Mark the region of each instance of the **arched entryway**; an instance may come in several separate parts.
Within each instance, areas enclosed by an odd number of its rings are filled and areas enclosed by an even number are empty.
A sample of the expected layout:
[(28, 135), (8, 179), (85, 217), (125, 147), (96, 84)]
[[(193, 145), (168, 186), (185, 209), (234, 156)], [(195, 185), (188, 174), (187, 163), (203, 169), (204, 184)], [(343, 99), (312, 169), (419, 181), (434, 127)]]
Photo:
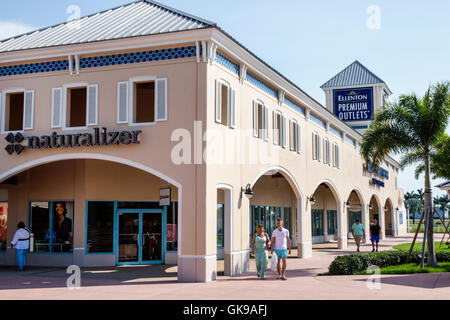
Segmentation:
[[(354, 223), (358, 220), (364, 225), (366, 233), (368, 234), (369, 222), (369, 217), (366, 213), (365, 205), (361, 194), (359, 190), (355, 189), (350, 194), (346, 201), (345, 206), (347, 210), (347, 223), (348, 237), (353, 239), (352, 231), (352, 227)], [(366, 235), (366, 241), (368, 241), (368, 237)]]
[(342, 227), (343, 223), (346, 219), (342, 216), (339, 198), (336, 189), (331, 182), (326, 181), (321, 183), (315, 190), (312, 196), (309, 200), (309, 204), (311, 205), (311, 224), (312, 240), (313, 244), (324, 243), (330, 243), (332, 247), (339, 248), (346, 248), (347, 244), (347, 236)]
[(392, 201), (388, 198), (385, 203), (384, 208), (384, 216), (385, 226), (384, 224), (385, 231), (385, 235), (388, 236), (394, 236), (395, 232), (394, 228), (395, 228), (393, 208)]
[[(371, 224), (373, 220), (376, 220), (379, 225), (383, 230), (384, 220), (384, 216), (382, 213), (382, 209), (381, 204), (377, 196), (373, 194), (370, 200), (368, 208), (369, 208), (369, 219)], [(382, 232), (382, 238), (386, 237), (385, 236), (384, 232)]]
[(249, 242), (256, 231), (256, 227), (260, 224), (264, 226), (266, 232), (271, 236), (272, 231), (276, 229), (276, 222), (277, 218), (282, 218), (284, 222), (284, 227), (290, 231), (290, 237), (292, 248), (298, 248), (298, 257), (307, 258), (311, 257), (311, 242), (303, 219), (304, 213), (302, 206), (302, 200), (303, 198), (298, 185), (291, 173), (281, 167), (272, 167), (265, 170), (255, 179), (251, 185), (255, 195), (250, 200), (250, 219)]
[(17, 167), (1, 175), (0, 182), (8, 179), (16, 182), (8, 186), (8, 199), (11, 208), (9, 219), (13, 224), (23, 220), (30, 227), (33, 234), (33, 253), (27, 257), (29, 265), (50, 266), (59, 266), (76, 265), (90, 267), (101, 267), (123, 265), (177, 264), (180, 251), (179, 241), (182, 234), (181, 226), (182, 186), (178, 182), (144, 165), (120, 158), (94, 154), (68, 154), (44, 158)]

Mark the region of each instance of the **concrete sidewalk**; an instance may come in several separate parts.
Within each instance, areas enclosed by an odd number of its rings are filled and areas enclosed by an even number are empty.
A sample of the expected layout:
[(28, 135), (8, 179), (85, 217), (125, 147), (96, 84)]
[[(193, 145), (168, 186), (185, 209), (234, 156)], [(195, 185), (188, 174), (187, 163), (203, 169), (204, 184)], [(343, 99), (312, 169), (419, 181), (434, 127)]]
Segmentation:
[[(66, 287), (67, 275), (65, 269), (51, 268), (34, 268), (18, 274), (13, 268), (0, 268), (0, 300), (21, 299), (54, 300), (66, 299), (109, 300), (135, 300), (240, 300), (253, 299), (257, 300), (274, 299), (331, 299), (346, 300), (351, 299), (362, 300), (385, 299), (450, 299), (450, 273), (403, 275), (382, 275), (380, 289), (370, 290), (367, 284), (368, 276), (323, 276), (332, 260), (338, 255), (354, 252), (354, 245), (350, 242), (349, 249), (345, 251), (334, 249), (334, 244), (316, 245), (313, 254), (313, 258), (304, 260), (291, 257), (288, 262), (288, 281), (278, 281), (273, 273), (269, 272), (266, 281), (256, 279), (254, 261), (251, 262), (251, 273), (235, 277), (221, 277), (214, 283), (177, 283), (177, 266), (151, 266), (96, 268), (82, 269), (81, 289), (71, 290)], [(412, 241), (412, 235), (399, 238), (387, 238), (379, 250), (389, 250), (393, 245)], [(362, 252), (372, 251), (370, 245), (363, 245)]]

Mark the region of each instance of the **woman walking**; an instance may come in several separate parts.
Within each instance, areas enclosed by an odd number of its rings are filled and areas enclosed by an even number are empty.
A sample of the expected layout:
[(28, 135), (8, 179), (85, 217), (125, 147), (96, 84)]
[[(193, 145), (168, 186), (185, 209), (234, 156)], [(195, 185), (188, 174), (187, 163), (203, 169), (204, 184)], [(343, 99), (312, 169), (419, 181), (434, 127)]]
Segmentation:
[(264, 228), (262, 225), (258, 225), (257, 229), (257, 233), (253, 235), (252, 244), (252, 252), (255, 256), (256, 265), (257, 271), (257, 278), (264, 280), (265, 270), (266, 272), (268, 261), (269, 261), (268, 256), (268, 252), (267, 250), (270, 245), (270, 240), (268, 235), (264, 232)]

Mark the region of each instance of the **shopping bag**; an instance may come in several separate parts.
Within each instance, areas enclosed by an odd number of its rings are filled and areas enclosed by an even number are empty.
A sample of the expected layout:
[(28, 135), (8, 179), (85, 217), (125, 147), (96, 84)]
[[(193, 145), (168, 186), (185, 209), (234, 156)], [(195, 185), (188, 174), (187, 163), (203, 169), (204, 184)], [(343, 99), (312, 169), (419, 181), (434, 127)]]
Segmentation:
[(273, 273), (278, 273), (278, 267), (277, 269), (278, 262), (278, 258), (276, 254), (274, 252), (271, 259), (271, 268), (270, 266), (271, 271), (275, 272)]

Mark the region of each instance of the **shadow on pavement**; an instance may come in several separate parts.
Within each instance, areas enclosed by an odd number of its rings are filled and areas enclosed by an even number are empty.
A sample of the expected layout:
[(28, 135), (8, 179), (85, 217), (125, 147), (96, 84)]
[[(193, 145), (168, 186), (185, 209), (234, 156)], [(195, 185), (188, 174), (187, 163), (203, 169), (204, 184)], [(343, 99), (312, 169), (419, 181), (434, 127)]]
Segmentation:
[[(81, 286), (109, 286), (132, 285), (171, 284), (177, 284), (177, 271), (176, 266), (162, 265), (164, 266), (137, 266), (115, 267), (93, 268), (81, 268)], [(59, 288), (63, 288), (67, 287), (67, 281), (71, 274), (66, 274), (66, 268), (46, 268), (30, 267), (22, 272), (17, 272), (15, 267), (0, 267), (0, 291), (5, 290), (28, 289)]]
[[(427, 274), (413, 274), (397, 276), (392, 276), (386, 275), (382, 276), (381, 281), (381, 285), (385, 284), (403, 286), (411, 287), (428, 289), (445, 288), (450, 287), (450, 273), (429, 273)], [(368, 279), (354, 279), (354, 281), (361, 281), (366, 282)]]

